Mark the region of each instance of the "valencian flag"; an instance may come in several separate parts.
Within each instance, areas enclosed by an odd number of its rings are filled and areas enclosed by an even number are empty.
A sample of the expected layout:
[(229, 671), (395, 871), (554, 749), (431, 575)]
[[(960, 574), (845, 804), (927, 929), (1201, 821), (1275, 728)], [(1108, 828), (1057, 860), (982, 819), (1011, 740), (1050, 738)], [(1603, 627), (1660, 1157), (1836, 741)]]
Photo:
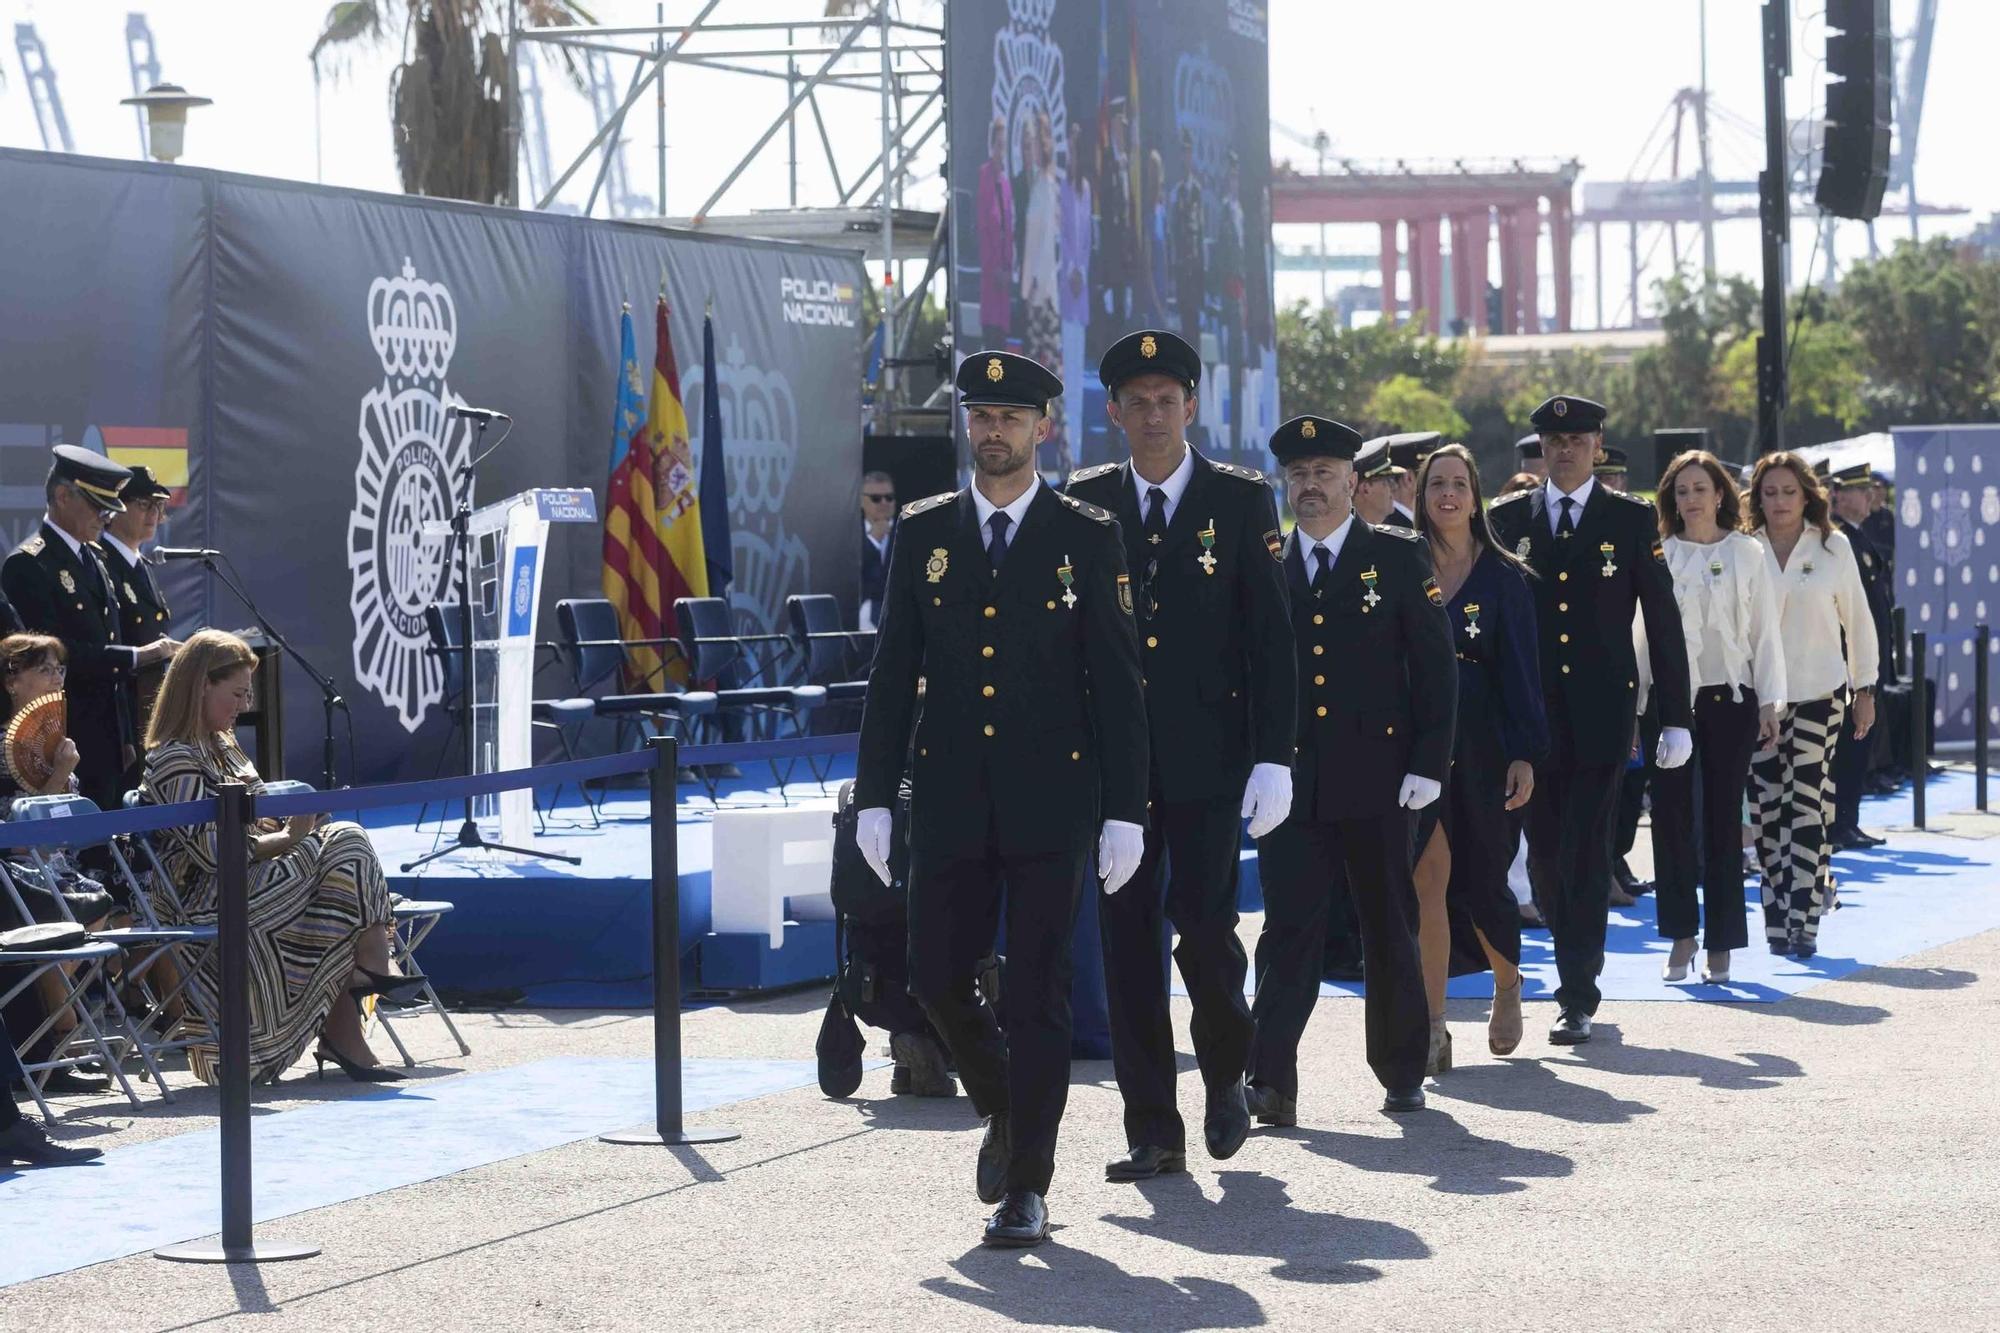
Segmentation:
[[(603, 590), (619, 615), (621, 636), (629, 640), (661, 639), (673, 633), (672, 604), (677, 597), (707, 595), (707, 582), (692, 456), (668, 328), (668, 308), (663, 295), (656, 308), (656, 349), (650, 410), (639, 421), (644, 399), (629, 308), (621, 321), (621, 369), (607, 497), (603, 550)], [(662, 689), (662, 651), (650, 645), (633, 648), (627, 658), (634, 688)]]

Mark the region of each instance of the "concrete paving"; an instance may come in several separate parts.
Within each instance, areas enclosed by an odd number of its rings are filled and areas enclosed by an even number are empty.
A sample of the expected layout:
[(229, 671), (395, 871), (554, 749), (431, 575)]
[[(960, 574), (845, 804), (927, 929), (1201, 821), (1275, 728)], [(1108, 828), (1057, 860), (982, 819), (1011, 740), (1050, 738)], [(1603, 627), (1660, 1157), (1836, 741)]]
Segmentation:
[[(1148, 1331), (1338, 1323), (1365, 1328), (1988, 1328), (2000, 1325), (2000, 1153), (1996, 1155), (2000, 932), (1990, 932), (1772, 1004), (1608, 1004), (1592, 1045), (1558, 1053), (1541, 1038), (1553, 1008), (1531, 1004), (1529, 1039), (1505, 1061), (1485, 1053), (1483, 1003), (1453, 1002), (1458, 1069), (1433, 1083), (1428, 1111), (1392, 1120), (1361, 1060), (1361, 1005), (1323, 1001), (1306, 1036), (1300, 1129), (1258, 1132), (1228, 1164), (1193, 1156), (1191, 1174), (1136, 1186), (1103, 1183), (1100, 1164), (1123, 1146), (1108, 1063), (1077, 1064), (1053, 1193), (1054, 1243), (1032, 1252), (983, 1251), (971, 1175), (979, 1132), (966, 1103), (889, 1099), (886, 1070), (870, 1074), (855, 1100), (831, 1103), (812, 1088), (737, 1104), (698, 1119), (740, 1128), (741, 1141), (699, 1149), (619, 1148), (590, 1140), (264, 1224), (259, 1237), (320, 1243), (319, 1259), (258, 1269), (185, 1267), (138, 1256), (0, 1290), (0, 1329), (272, 1329), (968, 1329), (1020, 1324)], [(651, 1045), (647, 1016), (512, 1012), (466, 1017), (473, 1056), (459, 1059), (435, 1024), (413, 1024), (413, 1045), (437, 1076), (565, 1055), (644, 1055)], [(693, 1012), (684, 1024), (687, 1055), (809, 1058), (823, 997), (812, 993)], [(212, 1094), (192, 1090), (176, 1107), (65, 1120), (62, 1136), (118, 1145), (211, 1124)], [(345, 1082), (293, 1079), (258, 1096), (270, 1107), (351, 1094)], [(1183, 1078), (1183, 1112), (1199, 1126), (1200, 1088)]]

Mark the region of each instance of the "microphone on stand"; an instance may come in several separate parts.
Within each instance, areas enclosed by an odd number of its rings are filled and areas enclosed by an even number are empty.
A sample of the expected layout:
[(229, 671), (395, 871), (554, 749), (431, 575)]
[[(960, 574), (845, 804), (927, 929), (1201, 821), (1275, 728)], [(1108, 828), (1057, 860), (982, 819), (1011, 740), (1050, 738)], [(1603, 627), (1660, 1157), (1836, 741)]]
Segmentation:
[(511, 421), (510, 415), (496, 409), (487, 409), (458, 404), (454, 404), (447, 407), (447, 419), (463, 419), (487, 423), (498, 420)]
[(157, 566), (170, 561), (183, 560), (202, 560), (222, 558), (222, 551), (203, 548), (182, 548), (156, 547), (142, 556), (146, 563)]

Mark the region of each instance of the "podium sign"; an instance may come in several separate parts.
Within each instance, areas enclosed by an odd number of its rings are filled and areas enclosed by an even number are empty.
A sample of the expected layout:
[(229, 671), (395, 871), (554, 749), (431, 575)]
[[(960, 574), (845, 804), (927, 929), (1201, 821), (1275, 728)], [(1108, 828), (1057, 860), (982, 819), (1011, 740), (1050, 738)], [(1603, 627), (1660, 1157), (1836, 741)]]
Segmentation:
[[(597, 522), (594, 494), (589, 490), (531, 489), (475, 510), (470, 519), (473, 600), (472, 709), (476, 772), (483, 773), (532, 767), (532, 711), (537, 621), (548, 529), (550, 522)], [(475, 802), (476, 816), (499, 815), (499, 842), (521, 846), (531, 835), (534, 793), (525, 787)], [(425, 524), (425, 536), (436, 525), (448, 535), (449, 524)]]

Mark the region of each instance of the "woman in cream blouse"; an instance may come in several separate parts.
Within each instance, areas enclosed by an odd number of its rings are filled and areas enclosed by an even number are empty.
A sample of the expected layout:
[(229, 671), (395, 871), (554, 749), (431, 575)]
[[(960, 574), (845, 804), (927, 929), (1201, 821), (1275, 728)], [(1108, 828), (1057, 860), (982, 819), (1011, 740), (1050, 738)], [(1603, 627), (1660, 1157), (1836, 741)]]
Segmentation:
[[(1741, 846), (1742, 808), (1753, 747), (1769, 751), (1777, 739), (1787, 692), (1784, 653), (1779, 641), (1777, 596), (1764, 549), (1756, 539), (1739, 531), (1741, 500), (1734, 481), (1714, 454), (1698, 449), (1675, 456), (1660, 480), (1656, 501), (1664, 555), (1673, 580), (1689, 656), (1694, 702), (1694, 763), (1652, 772), (1653, 828), (1659, 932), (1672, 945), (1662, 975), (1668, 983), (1686, 980), (1696, 948), (1696, 929), (1705, 923), (1707, 958), (1704, 981), (1728, 982), (1731, 951), (1748, 945)], [(1700, 774), (1702, 846), (1695, 846), (1695, 771)], [(1703, 887), (1703, 903), (1697, 907), (1696, 881)]]
[(1827, 833), (1833, 810), (1832, 757), (1847, 708), (1854, 710), (1853, 735), (1858, 742), (1872, 729), (1879, 648), (1858, 568), (1847, 538), (1831, 528), (1828, 500), (1810, 465), (1793, 453), (1764, 455), (1751, 478), (1747, 528), (1764, 549), (1777, 596), (1779, 633), (1784, 652), (1787, 707), (1781, 719), (1776, 747), (1752, 760), (1752, 786), (1768, 943), (1773, 954), (1812, 958), (1820, 919), (1831, 898)]

